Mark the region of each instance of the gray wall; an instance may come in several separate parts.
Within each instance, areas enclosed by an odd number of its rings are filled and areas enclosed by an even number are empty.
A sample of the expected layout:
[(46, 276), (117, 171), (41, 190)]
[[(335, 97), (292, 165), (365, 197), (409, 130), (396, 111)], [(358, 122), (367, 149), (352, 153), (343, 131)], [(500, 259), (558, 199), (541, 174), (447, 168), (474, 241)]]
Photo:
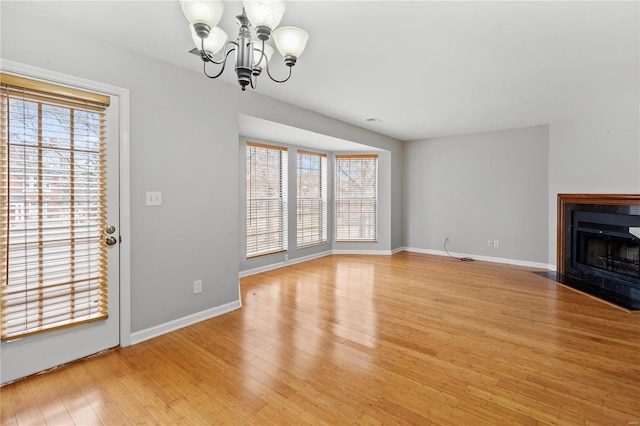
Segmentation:
[(392, 251), (397, 250), (404, 246), (404, 208), (403, 204), (404, 190), (403, 186), (404, 170), (404, 156), (405, 144), (403, 143), (400, 147), (393, 152), (390, 159), (391, 163), (390, 165), (391, 173), (390, 180), (391, 202), (391, 230), (391, 247)]
[(556, 265), (557, 229), (557, 194), (562, 193), (640, 193), (640, 111), (638, 100), (640, 76), (636, 68), (636, 83), (629, 88), (629, 93), (636, 96), (623, 97), (597, 106), (589, 113), (550, 125), (549, 188), (548, 214), (549, 218), (549, 264)]
[[(449, 237), (448, 250), (454, 252), (482, 256), (547, 263), (548, 199), (548, 126), (536, 126), (525, 128), (437, 138), (406, 142), (404, 157), (404, 220), (405, 246), (410, 248), (442, 251), (445, 238)], [(488, 247), (488, 239), (500, 241), (500, 248)]]
[[(401, 156), (402, 142), (251, 92), (241, 92), (237, 86), (207, 79), (201, 75), (59, 28), (47, 22), (39, 22), (3, 8), (1, 19), (2, 58), (125, 88), (130, 89), (131, 221), (132, 235), (123, 237), (131, 240), (131, 304), (132, 332), (139, 331), (237, 300), (239, 296), (238, 288), (240, 233), (239, 145), (238, 115), (245, 114), (328, 135), (390, 150), (393, 155)], [(144, 207), (144, 194), (150, 190), (162, 191), (163, 206), (159, 208)], [(203, 294), (193, 296), (193, 281), (197, 279), (203, 279)], [(390, 179), (400, 180), (402, 170), (392, 170)], [(401, 205), (392, 206), (395, 216), (399, 216)], [(393, 241), (401, 241), (401, 236), (395, 234)], [(202, 132), (204, 122), (209, 133)], [(99, 52), (89, 56), (88, 52)]]

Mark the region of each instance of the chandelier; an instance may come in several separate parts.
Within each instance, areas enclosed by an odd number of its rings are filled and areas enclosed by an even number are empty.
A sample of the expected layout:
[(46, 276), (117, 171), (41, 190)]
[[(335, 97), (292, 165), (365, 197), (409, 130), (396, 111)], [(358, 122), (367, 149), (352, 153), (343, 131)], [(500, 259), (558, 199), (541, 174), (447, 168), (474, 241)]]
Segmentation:
[[(217, 26), (222, 16), (225, 6), (221, 0), (180, 0), (182, 10), (189, 23), (192, 37), (196, 47), (192, 52), (200, 55), (204, 63), (203, 68), (204, 74), (210, 78), (218, 78), (224, 71), (229, 55), (235, 51), (235, 69), (238, 81), (244, 92), (248, 85), (255, 89), (258, 77), (264, 67), (270, 79), (278, 83), (286, 82), (291, 77), (292, 69), (305, 47), (308, 40), (308, 33), (300, 28), (292, 27), (281, 27), (276, 29), (282, 18), (286, 8), (283, 0), (242, 1), (243, 6), (242, 13), (234, 18), (240, 26), (236, 40), (228, 42), (228, 35), (224, 30)], [(274, 79), (269, 69), (269, 62), (275, 50), (267, 42), (272, 36), (276, 46), (289, 70), (288, 75), (283, 79)], [(219, 71), (213, 74), (207, 73), (207, 67), (210, 63), (219, 66)], [(256, 39), (252, 39), (252, 24), (255, 29)]]

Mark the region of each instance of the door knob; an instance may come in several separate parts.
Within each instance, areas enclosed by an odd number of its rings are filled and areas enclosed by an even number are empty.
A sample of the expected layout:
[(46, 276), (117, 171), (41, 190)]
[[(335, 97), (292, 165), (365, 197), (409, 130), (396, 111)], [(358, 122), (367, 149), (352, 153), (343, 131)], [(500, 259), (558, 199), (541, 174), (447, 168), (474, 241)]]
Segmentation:
[(115, 237), (111, 236), (108, 236), (105, 241), (107, 245), (111, 246), (116, 244), (117, 240)]

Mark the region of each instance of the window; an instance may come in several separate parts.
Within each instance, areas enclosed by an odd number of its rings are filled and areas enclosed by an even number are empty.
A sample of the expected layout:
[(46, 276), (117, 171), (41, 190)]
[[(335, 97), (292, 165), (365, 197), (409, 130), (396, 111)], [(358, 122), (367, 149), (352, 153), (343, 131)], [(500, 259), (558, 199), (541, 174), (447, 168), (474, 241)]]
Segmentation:
[(107, 318), (106, 250), (102, 233), (106, 223), (106, 207), (103, 201), (106, 189), (105, 164), (105, 110), (110, 101), (107, 97), (2, 74), (0, 119), (0, 256), (3, 262), (0, 278), (2, 314), (1, 337), (5, 340)]
[(247, 258), (279, 252), (287, 250), (287, 148), (248, 142), (246, 148), (246, 254)]
[(336, 241), (377, 241), (377, 155), (336, 155), (336, 162), (335, 202), (336, 212)]
[(297, 247), (301, 247), (318, 244), (325, 243), (327, 239), (326, 188), (326, 155), (298, 150), (297, 155)]

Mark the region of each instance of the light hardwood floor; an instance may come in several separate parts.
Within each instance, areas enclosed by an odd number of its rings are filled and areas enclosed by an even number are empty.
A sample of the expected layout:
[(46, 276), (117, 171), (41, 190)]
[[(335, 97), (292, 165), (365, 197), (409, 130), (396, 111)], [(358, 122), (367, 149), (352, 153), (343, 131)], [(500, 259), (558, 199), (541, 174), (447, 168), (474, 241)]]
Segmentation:
[(390, 424), (449, 425), (542, 424), (637, 425), (640, 420), (640, 313), (629, 313), (536, 275), (526, 268), (406, 253), (390, 256), (332, 256), (241, 279), (242, 309), (127, 348), (119, 349), (1, 388), (1, 425), (52, 424)]

